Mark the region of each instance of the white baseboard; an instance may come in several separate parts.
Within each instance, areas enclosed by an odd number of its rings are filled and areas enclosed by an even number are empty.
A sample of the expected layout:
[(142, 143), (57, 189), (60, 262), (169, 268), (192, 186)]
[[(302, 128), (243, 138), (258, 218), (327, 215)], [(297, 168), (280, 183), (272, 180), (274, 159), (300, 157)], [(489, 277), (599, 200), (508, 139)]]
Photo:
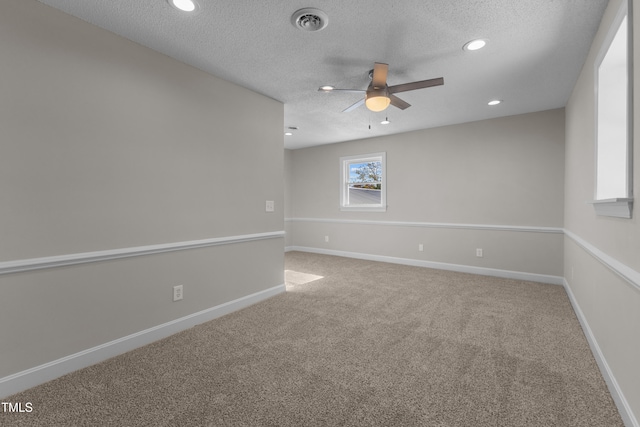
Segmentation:
[(558, 285), (563, 285), (563, 277), (550, 275), (505, 270), (473, 266), (446, 263), (422, 260), (368, 254), (298, 246), (287, 246), (284, 251), (299, 251), (352, 258), (368, 260), (415, 266), (474, 274), (522, 280)]
[(249, 306), (286, 291), (285, 285), (283, 284), (207, 309), (118, 339), (97, 346), (0, 379), (0, 399), (54, 379), (66, 374), (92, 365), (134, 349), (151, 343), (192, 327)]
[(628, 427), (640, 427), (640, 425), (613, 374), (581, 309), (566, 279), (562, 281), (564, 287), (590, 346), (592, 352), (601, 372), (625, 425)]

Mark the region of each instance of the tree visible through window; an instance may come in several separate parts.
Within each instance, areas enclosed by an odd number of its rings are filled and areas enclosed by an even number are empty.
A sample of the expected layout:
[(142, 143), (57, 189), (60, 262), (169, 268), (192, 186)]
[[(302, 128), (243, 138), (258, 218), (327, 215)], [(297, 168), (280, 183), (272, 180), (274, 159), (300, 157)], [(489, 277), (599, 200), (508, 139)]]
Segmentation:
[(385, 153), (377, 153), (360, 156), (341, 157), (341, 208), (344, 210), (367, 210), (382, 211), (386, 210), (385, 159)]

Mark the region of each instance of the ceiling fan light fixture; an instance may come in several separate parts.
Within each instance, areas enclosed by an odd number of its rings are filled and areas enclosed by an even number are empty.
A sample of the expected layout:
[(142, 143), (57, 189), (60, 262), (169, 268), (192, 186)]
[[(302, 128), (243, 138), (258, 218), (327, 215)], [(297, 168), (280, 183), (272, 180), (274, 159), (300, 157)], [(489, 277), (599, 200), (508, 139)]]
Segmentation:
[(391, 124), (390, 123), (390, 122), (387, 116), (384, 121), (379, 122), (383, 125)]
[(484, 39), (476, 39), (468, 42), (463, 46), (463, 49), (467, 51), (473, 51), (478, 50), (486, 46), (488, 40)]
[(383, 96), (367, 96), (365, 103), (366, 107), (370, 110), (374, 112), (378, 112), (383, 111), (390, 105), (390, 98)]
[(365, 104), (368, 109), (374, 112), (379, 112), (385, 110), (389, 106), (391, 101), (387, 93), (386, 88), (372, 88), (366, 91), (366, 95)]

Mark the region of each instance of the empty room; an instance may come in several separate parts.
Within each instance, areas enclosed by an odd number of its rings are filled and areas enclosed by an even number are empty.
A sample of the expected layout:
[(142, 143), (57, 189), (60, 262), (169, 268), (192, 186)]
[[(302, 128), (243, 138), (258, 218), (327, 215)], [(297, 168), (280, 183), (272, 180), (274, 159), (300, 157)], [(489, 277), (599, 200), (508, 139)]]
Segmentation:
[(112, 425), (117, 426), (640, 426), (640, 225), (633, 201), (640, 185), (640, 152), (634, 139), (638, 69), (633, 0), (341, 1), (117, 0), (4, 0), (0, 1), (0, 426)]

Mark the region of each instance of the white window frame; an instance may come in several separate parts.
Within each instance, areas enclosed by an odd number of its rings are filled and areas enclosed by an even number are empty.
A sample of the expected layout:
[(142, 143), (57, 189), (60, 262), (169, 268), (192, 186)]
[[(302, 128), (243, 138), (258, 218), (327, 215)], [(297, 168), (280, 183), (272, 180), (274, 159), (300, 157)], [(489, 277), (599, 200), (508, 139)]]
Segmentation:
[[(379, 152), (369, 154), (349, 156), (340, 157), (340, 210), (345, 211), (354, 211), (385, 212), (387, 207), (386, 202), (386, 192), (387, 188), (386, 179), (387, 174), (386, 159), (386, 152)], [(380, 182), (381, 186), (381, 200), (380, 204), (355, 204), (349, 203), (348, 197), (349, 175), (349, 165), (355, 163), (367, 163), (365, 162), (380, 161), (382, 165), (382, 178)]]
[[(593, 205), (597, 215), (624, 218), (631, 218), (632, 214), (633, 194), (633, 113), (633, 46), (632, 3), (628, 0), (624, 0), (609, 29), (595, 63), (595, 136), (596, 140), (595, 163), (595, 184)], [(605, 197), (599, 191), (603, 174), (607, 170), (599, 168), (599, 158), (605, 150), (600, 148), (606, 144), (606, 138), (610, 133), (605, 134), (605, 126), (601, 123), (599, 112), (601, 106), (599, 102), (600, 80), (600, 68), (626, 16), (627, 29), (626, 82), (626, 123), (616, 130), (623, 130), (626, 146), (624, 164), (626, 168), (625, 175), (625, 189), (614, 197), (609, 196)]]

